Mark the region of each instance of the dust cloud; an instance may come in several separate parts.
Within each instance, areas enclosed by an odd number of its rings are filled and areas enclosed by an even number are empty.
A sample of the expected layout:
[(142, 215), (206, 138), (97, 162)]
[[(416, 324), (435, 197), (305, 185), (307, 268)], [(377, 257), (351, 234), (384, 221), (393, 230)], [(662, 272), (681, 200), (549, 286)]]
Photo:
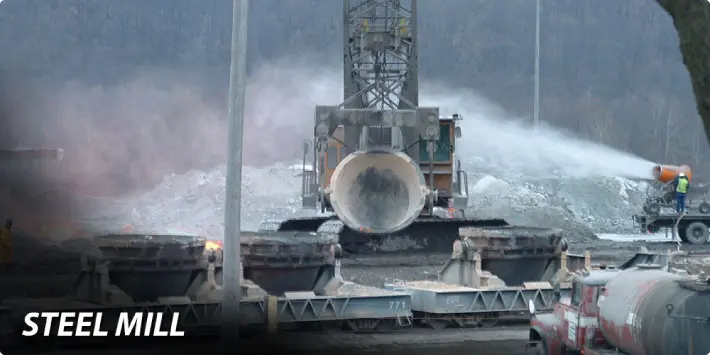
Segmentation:
[[(79, 195), (126, 196), (139, 195), (161, 183), (165, 176), (184, 173), (194, 169), (208, 171), (224, 163), (226, 155), (226, 89), (222, 97), (213, 97), (179, 73), (163, 69), (127, 78), (122, 84), (111, 86), (94, 86), (75, 82), (40, 90), (30, 85), (20, 86), (18, 80), (0, 82), (0, 114), (3, 128), (0, 132), (0, 148), (35, 147), (60, 148), (65, 151), (61, 174), (44, 179), (29, 179), (49, 190), (56, 188), (70, 193), (50, 196), (50, 203), (26, 199), (27, 212), (18, 212), (17, 201), (25, 197), (11, 196), (9, 203), (0, 196), (0, 210), (28, 216), (14, 219), (29, 230), (40, 230), (51, 216), (52, 225), (76, 220), (66, 202)], [(421, 91), (421, 105), (439, 105), (444, 113), (462, 113), (464, 138), (459, 142), (457, 152), (468, 171), (485, 173), (504, 178), (516, 173), (533, 179), (565, 176), (619, 176), (647, 178), (653, 164), (640, 158), (564, 134), (552, 128), (544, 128), (533, 134), (530, 126), (516, 121), (499, 108), (472, 92), (456, 91), (425, 84)], [(244, 163), (251, 166), (271, 166), (276, 162), (290, 163), (301, 158), (301, 143), (313, 135), (313, 109), (316, 104), (334, 105), (342, 102), (342, 74), (331, 67), (317, 68), (311, 63), (295, 64), (291, 61), (277, 61), (263, 65), (252, 74), (248, 81), (244, 139)], [(40, 216), (35, 208), (40, 204), (57, 207)], [(168, 192), (165, 200), (179, 200), (177, 193)], [(277, 191), (283, 187), (277, 183), (270, 187)], [(86, 211), (92, 207), (79, 206), (78, 211)]]
[(342, 77), (334, 72), (309, 66), (294, 65), (293, 60), (284, 60), (272, 63), (259, 70), (250, 78), (246, 96), (244, 151), (245, 155), (245, 163), (252, 165), (269, 165), (278, 161), (290, 162), (302, 158), (302, 145), (304, 140), (313, 139), (314, 119), (314, 107), (318, 105), (339, 104), (342, 100)]
[(550, 126), (542, 125), (534, 132), (531, 118), (518, 119), (508, 114), (501, 108), (470, 91), (461, 90), (453, 91), (436, 85), (423, 87), (420, 105), (438, 105), (444, 114), (460, 113), (464, 118), (461, 124), (463, 135), (457, 146), (457, 154), (461, 160), (481, 164), (487, 171), (491, 169), (538, 178), (571, 177), (623, 177), (635, 179), (652, 179), (652, 170), (654, 163), (640, 157), (600, 144), (579, 138)]
[[(13, 105), (11, 114), (13, 123), (0, 132), (3, 148), (32, 147), (62, 148), (65, 152), (61, 180), (62, 186), (82, 194), (117, 196), (131, 194), (154, 187), (166, 174), (180, 174), (192, 169), (209, 169), (224, 162), (226, 158), (227, 97), (211, 97), (179, 73), (167, 70), (145, 71), (115, 86), (92, 86), (77, 82), (66, 83), (53, 92), (32, 87), (5, 86), (5, 96)], [(275, 62), (257, 69), (248, 82), (247, 106), (245, 110), (244, 164), (256, 166), (300, 158), (302, 141), (312, 136), (313, 106), (324, 101), (338, 102), (341, 90), (332, 91), (336, 84), (328, 81), (335, 76), (319, 77), (315, 71), (289, 69), (286, 62)]]
[[(13, 125), (2, 132), (4, 147), (52, 147), (65, 149), (63, 182), (82, 194), (121, 195), (136, 193), (157, 185), (166, 174), (180, 174), (192, 169), (204, 170), (223, 163), (226, 156), (226, 97), (211, 97), (178, 72), (166, 70), (154, 70), (140, 74), (114, 86), (91, 86), (76, 82), (68, 83), (52, 93), (28, 90), (19, 95), (13, 87)], [(424, 86), (421, 93), (423, 105), (434, 104), (449, 112), (456, 110), (464, 116), (464, 137), (457, 150), (463, 161), (484, 160), (488, 165), (531, 176), (623, 176), (635, 178), (647, 178), (653, 164), (635, 156), (564, 134), (551, 128), (544, 128), (533, 134), (530, 126), (511, 120), (503, 111), (471, 92), (445, 90), (435, 86)], [(249, 77), (245, 112), (244, 163), (253, 166), (266, 166), (278, 161), (289, 162), (300, 159), (303, 140), (312, 138), (313, 107), (318, 104), (339, 104), (342, 100), (342, 75), (339, 70), (320, 68), (307, 60), (282, 60), (262, 65)]]

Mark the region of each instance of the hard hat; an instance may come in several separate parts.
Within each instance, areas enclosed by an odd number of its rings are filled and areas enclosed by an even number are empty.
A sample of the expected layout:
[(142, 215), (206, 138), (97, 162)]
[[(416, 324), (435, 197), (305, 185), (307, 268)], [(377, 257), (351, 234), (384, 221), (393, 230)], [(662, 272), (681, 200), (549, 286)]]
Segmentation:
[(680, 172), (679, 175), (679, 177), (684, 177), (687, 175), (683, 172)]

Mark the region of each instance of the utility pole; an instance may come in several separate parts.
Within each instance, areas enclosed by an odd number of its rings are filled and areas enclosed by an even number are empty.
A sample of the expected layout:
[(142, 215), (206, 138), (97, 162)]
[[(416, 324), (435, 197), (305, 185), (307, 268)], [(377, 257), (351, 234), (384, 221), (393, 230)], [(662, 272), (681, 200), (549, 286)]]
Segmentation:
[(534, 128), (536, 131), (539, 127), (539, 112), (540, 90), (540, 44), (540, 16), (541, 0), (536, 0), (536, 8), (535, 31), (535, 66), (534, 89), (534, 107), (533, 118)]
[(234, 344), (239, 335), (239, 322), (241, 293), (240, 236), (241, 188), (244, 112), (245, 99), (247, 48), (247, 34), (248, 0), (233, 0), (233, 16), (230, 72), (228, 142), (224, 232), (223, 267), (223, 287), (222, 312), (223, 316), (222, 335), (223, 344)]

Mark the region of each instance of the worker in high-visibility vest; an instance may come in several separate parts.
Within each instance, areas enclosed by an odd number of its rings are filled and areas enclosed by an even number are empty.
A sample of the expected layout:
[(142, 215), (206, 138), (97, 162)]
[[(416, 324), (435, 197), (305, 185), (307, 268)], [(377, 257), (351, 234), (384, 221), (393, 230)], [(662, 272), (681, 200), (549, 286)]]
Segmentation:
[(689, 182), (688, 178), (685, 173), (682, 172), (678, 175), (676, 183), (675, 181), (676, 187), (676, 213), (680, 214), (685, 212), (686, 195), (689, 187)]
[(7, 268), (11, 266), (13, 261), (12, 229), (13, 221), (12, 219), (8, 218), (2, 228), (0, 228), (0, 267)]

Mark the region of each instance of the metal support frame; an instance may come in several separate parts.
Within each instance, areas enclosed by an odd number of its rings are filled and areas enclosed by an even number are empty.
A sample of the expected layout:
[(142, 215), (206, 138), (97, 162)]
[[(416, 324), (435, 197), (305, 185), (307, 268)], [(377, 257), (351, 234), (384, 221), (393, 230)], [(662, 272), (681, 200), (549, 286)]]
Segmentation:
[[(310, 171), (303, 170), (302, 204), (304, 208), (315, 209), (320, 206), (321, 213), (331, 210), (322, 187), (325, 183), (325, 161), (318, 159), (319, 154), (327, 151), (329, 139), (335, 139), (349, 151), (377, 149), (383, 148), (404, 152), (417, 162), (428, 161), (430, 165), (426, 168), (419, 166), (428, 177), (430, 193), (423, 215), (435, 216), (435, 207), (442, 207), (438, 192), (435, 188), (435, 168), (434, 157), (439, 139), (440, 119), (446, 119), (455, 122), (461, 119), (458, 114), (444, 118), (439, 118), (439, 109), (435, 107), (419, 108), (419, 100), (417, 0), (343, 0), (343, 102), (337, 105), (316, 107), (314, 127), (315, 137), (312, 148), (315, 168)], [(457, 161), (452, 190), (449, 208), (454, 208), (460, 211), (462, 218), (468, 201), (467, 177)], [(427, 145), (425, 150), (420, 149), (421, 144)], [(461, 136), (458, 128), (456, 136)]]
[[(334, 106), (317, 106), (315, 112), (315, 152), (326, 152), (328, 142), (340, 125), (344, 133), (338, 140), (351, 151), (386, 148), (404, 152), (420, 162), (418, 145), (422, 141), (426, 142), (430, 161), (432, 161), (439, 136), (439, 108), (420, 108), (418, 97), (417, 4), (416, 0), (403, 1), (397, 0), (343, 0), (343, 90), (344, 102)], [(430, 179), (429, 213), (433, 213), (435, 195), (432, 169)], [(314, 193), (304, 190), (304, 197), (310, 197)], [(319, 171), (323, 174), (323, 167), (319, 167)], [(307, 207), (315, 207), (312, 202)]]
[[(336, 107), (340, 112), (327, 108), (316, 109), (316, 125), (323, 123), (323, 111), (330, 111), (334, 121), (344, 126), (344, 143), (347, 147), (366, 150), (371, 146), (383, 146), (404, 151), (417, 160), (419, 150), (410, 148), (418, 143), (421, 137), (428, 142), (429, 154), (433, 157), (436, 142), (439, 138), (438, 109), (434, 108), (424, 117), (419, 108), (418, 89), (417, 0), (343, 0), (343, 71), (344, 102)], [(416, 118), (429, 124), (423, 130), (420, 123), (415, 124)], [(411, 3), (407, 9), (405, 2)]]
[[(310, 324), (314, 322), (339, 322), (352, 328), (363, 321), (376, 319), (383, 320), (391, 320), (395, 327), (409, 327), (412, 323), (409, 294), (393, 294), (383, 296), (355, 296), (295, 298), (291, 297), (268, 297), (253, 299), (245, 298), (240, 303), (239, 325), (243, 327), (262, 326), (272, 330), (278, 328), (279, 324), (287, 325)], [(23, 321), (25, 313), (41, 311), (81, 312), (102, 311), (104, 315), (102, 324), (104, 329), (115, 329), (120, 312), (136, 313), (141, 312), (159, 312), (168, 315), (180, 313), (180, 329), (192, 329), (208, 327), (220, 327), (223, 323), (223, 305), (219, 302), (192, 302), (188, 300), (176, 299), (172, 303), (158, 304), (136, 304), (123, 306), (119, 305), (109, 306), (76, 301), (64, 298), (20, 299), (6, 300), (0, 310), (0, 324), (4, 324), (2, 335), (11, 336), (25, 327)], [(83, 337), (67, 339), (80, 342)]]
[(418, 105), (418, 74), (417, 21), (416, 0), (410, 0), (411, 6), (408, 10), (400, 0), (343, 0), (343, 10), (344, 96), (345, 100), (342, 106), (346, 108), (377, 109), (381, 110), (416, 109)]
[[(411, 110), (382, 110), (360, 109), (344, 109), (339, 106), (316, 106), (315, 113), (315, 121), (316, 147), (319, 152), (326, 152), (329, 138), (333, 135), (338, 126), (355, 127), (362, 128), (356, 145), (357, 149), (367, 150), (370, 146), (369, 127), (406, 129), (410, 128), (419, 136), (430, 142), (436, 142), (439, 138), (439, 109), (434, 107), (421, 107)], [(387, 148), (396, 148), (391, 146)]]
[[(326, 134), (331, 135), (337, 125), (344, 125), (343, 143), (350, 148), (365, 150), (373, 146), (406, 151), (418, 161), (418, 149), (409, 149), (418, 143), (421, 137), (428, 142), (429, 154), (433, 156), (436, 141), (439, 137), (438, 108), (419, 110), (418, 89), (417, 7), (417, 0), (409, 0), (409, 8), (399, 0), (343, 0), (343, 7), (343, 76), (344, 102), (337, 106), (328, 108), (322, 107), (316, 109), (316, 126), (328, 121), (327, 126), (336, 125)], [(418, 121), (430, 123), (424, 128)], [(329, 112), (330, 119), (326, 119), (324, 112)]]
[[(385, 284), (384, 289), (411, 294), (412, 309), (423, 324), (433, 328), (478, 326), (504, 319), (522, 321), (527, 320), (530, 300), (541, 311), (551, 311), (560, 297), (569, 297), (571, 291), (570, 276), (582, 271), (594, 269), (589, 252), (582, 255), (568, 254), (565, 250), (561, 253), (558, 267), (550, 274), (547, 269), (537, 280), (530, 280), (517, 287), (509, 287), (502, 283), (497, 276), (482, 268), (481, 252), (467, 253), (467, 247), (462, 243), (455, 243), (451, 261), (440, 272), (438, 281), (417, 281), (392, 284)], [(461, 262), (457, 270), (447, 268), (453, 262)]]
[[(448, 314), (488, 315), (493, 312), (500, 313), (509, 313), (526, 312), (528, 308), (528, 301), (532, 300), (538, 310), (552, 310), (556, 301), (553, 288), (523, 288), (477, 289), (434, 282), (412, 282), (401, 285), (393, 284), (385, 285), (385, 289), (409, 293), (412, 298), (412, 309), (416, 311), (439, 315)], [(560, 288), (563, 297), (569, 292), (570, 288)]]
[[(270, 296), (256, 299), (245, 298), (241, 302), (240, 325), (266, 324), (269, 318), (275, 319), (278, 323), (295, 323), (299, 322), (389, 318), (398, 319), (404, 325), (411, 316), (409, 306), (409, 296), (404, 294), (394, 294), (385, 296), (330, 297), (296, 298)], [(110, 307), (61, 299), (18, 299), (6, 301), (5, 312), (20, 312), (24, 309), (31, 311), (92, 311), (91, 306), (106, 312), (106, 329), (115, 329), (110, 322), (117, 321), (119, 312), (163, 312), (167, 314), (180, 313), (181, 326), (186, 327), (216, 325), (222, 325), (222, 305), (218, 302), (191, 302), (171, 304), (142, 304)], [(277, 307), (270, 310), (267, 303), (277, 301)], [(115, 320), (110, 316), (115, 313)]]

